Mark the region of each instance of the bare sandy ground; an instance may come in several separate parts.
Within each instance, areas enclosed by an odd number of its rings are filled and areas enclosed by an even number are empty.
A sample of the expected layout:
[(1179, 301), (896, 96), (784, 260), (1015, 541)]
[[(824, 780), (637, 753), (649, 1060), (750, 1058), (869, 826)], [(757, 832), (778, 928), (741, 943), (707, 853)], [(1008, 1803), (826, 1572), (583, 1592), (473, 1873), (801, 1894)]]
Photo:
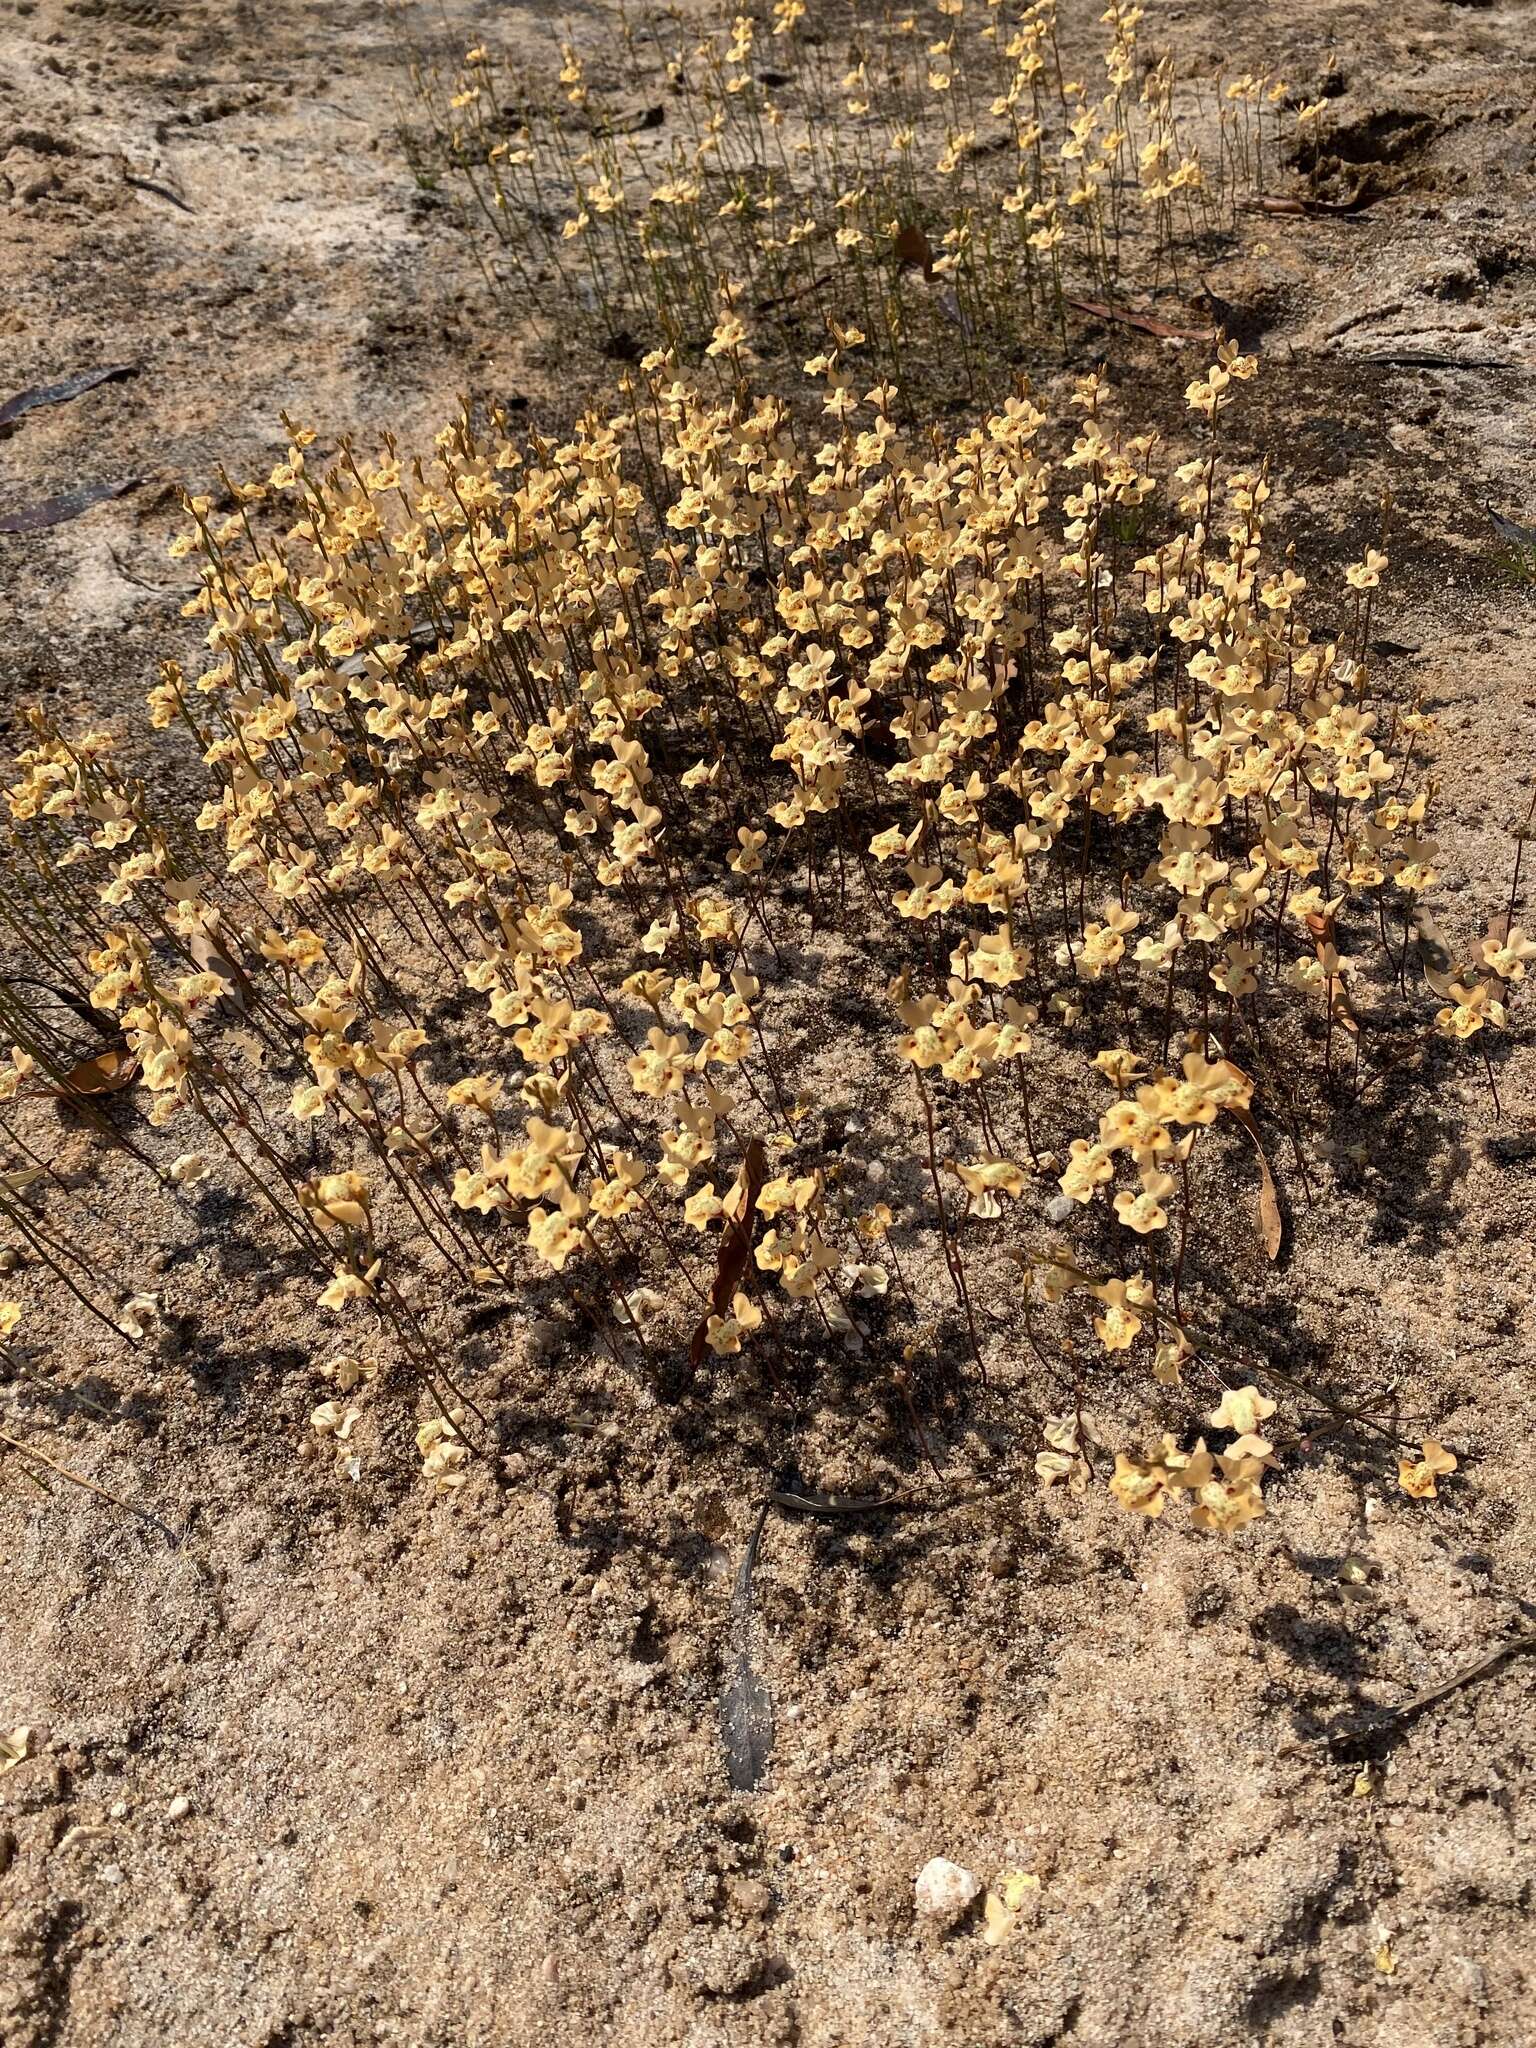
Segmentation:
[[(1370, 1442), (1323, 1442), (1270, 1483), (1270, 1516), (1229, 1548), (1123, 1516), (1105, 1499), (1034, 1495), (921, 1522), (769, 1520), (756, 1578), (762, 1664), (779, 1709), (775, 1762), (757, 1794), (728, 1789), (717, 1727), (730, 1591), (763, 1475), (728, 1409), (613, 1385), (593, 1358), (536, 1356), (522, 1314), (464, 1335), (477, 1390), (521, 1415), (502, 1471), (433, 1506), (400, 1449), (344, 1491), (300, 1451), (321, 1385), (311, 1287), (279, 1277), (240, 1233), (147, 1222), (119, 1161), (93, 1168), (100, 1231), (167, 1304), (159, 1348), (128, 1354), (61, 1316), (48, 1367), (110, 1412), (106, 1421), (0, 1383), (4, 1413), (76, 1469), (146, 1500), (188, 1538), (180, 1550), (72, 1489), (43, 1500), (0, 1469), (0, 1728), (30, 1724), (36, 1754), (0, 1778), (0, 2040), (17, 2048), (81, 2044), (817, 2043), (1520, 2044), (1536, 2038), (1533, 1658), (1510, 1662), (1355, 1752), (1316, 1739), (1353, 1714), (1401, 1703), (1536, 1621), (1536, 1396), (1531, 1371), (1536, 1055), (1516, 1042), (1498, 1066), (1503, 1119), (1473, 1078), (1341, 1134), (1317, 1207), (1298, 1209), (1284, 1312), (1255, 1295), (1249, 1336), (1361, 1393), (1388, 1384), (1463, 1461), (1440, 1503), (1409, 1502)], [(131, 727), (158, 658), (183, 644), (182, 589), (164, 555), (177, 486), (256, 463), (287, 409), (336, 432), (424, 441), (459, 393), (551, 403), (560, 365), (528, 361), (448, 205), (415, 187), (392, 139), (401, 55), (380, 7), (8, 0), (0, 19), (0, 394), (113, 361), (139, 374), (27, 419), (0, 447), (0, 509), (93, 482), (145, 481), (72, 524), (0, 542), (0, 740), (30, 699)], [(1286, 527), (1323, 563), (1341, 561), (1392, 491), (1394, 683), (1440, 716), (1446, 925), (1471, 934), (1500, 903), (1536, 760), (1536, 600), (1501, 568), (1483, 504), (1536, 521), (1536, 75), (1527, 5), (1302, 5), (1169, 8), (1184, 53), (1334, 76), (1352, 148), (1393, 152), (1395, 190), (1348, 219), (1261, 219), (1205, 285), (1266, 363), (1251, 432), (1269, 452)], [(913, 1877), (931, 1855), (1040, 1878), (1008, 1947), (915, 1916)], [(1166, 413), (1193, 369), (1189, 356), (1100, 335), (1123, 391)], [(832, 1407), (809, 1421), (801, 1459), (817, 1484), (859, 1488), (863, 1450)], [(1008, 1438), (1009, 1383), (954, 1428), (961, 1467)], [(459, 4), (455, 29), (516, 33), (507, 11)]]

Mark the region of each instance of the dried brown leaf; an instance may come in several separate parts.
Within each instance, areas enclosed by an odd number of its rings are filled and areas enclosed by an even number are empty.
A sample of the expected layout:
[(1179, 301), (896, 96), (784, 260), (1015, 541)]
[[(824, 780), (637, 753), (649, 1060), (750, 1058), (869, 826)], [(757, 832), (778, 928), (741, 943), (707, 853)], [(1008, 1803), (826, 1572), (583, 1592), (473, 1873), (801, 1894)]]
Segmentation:
[(729, 1780), (734, 1790), (753, 1791), (767, 1770), (773, 1742), (772, 1698), (745, 1654), (737, 1656), (729, 1683), (721, 1701), (721, 1723)]
[(765, 1497), (755, 1517), (733, 1587), (731, 1607), (732, 1673), (720, 1702), (721, 1729), (729, 1780), (734, 1790), (753, 1791), (766, 1773), (772, 1750), (774, 1733), (771, 1694), (753, 1665), (752, 1576), (771, 1501)]
[(138, 1070), (138, 1063), (125, 1046), (112, 1048), (79, 1062), (66, 1075), (55, 1091), (62, 1095), (91, 1096), (116, 1092), (131, 1084)]
[[(719, 1316), (728, 1312), (750, 1257), (755, 1230), (757, 1199), (766, 1178), (766, 1156), (760, 1139), (751, 1139), (726, 1206), (727, 1217), (720, 1244), (716, 1274), (711, 1288), (710, 1313)], [(709, 1314), (695, 1328), (690, 1346), (690, 1365), (696, 1370), (703, 1360), (708, 1343)]]
[(99, 503), (119, 497), (135, 489), (143, 482), (144, 478), (131, 478), (117, 483), (89, 485), (12, 511), (0, 513), (0, 534), (37, 531), (73, 519)]
[(1065, 303), (1074, 309), (1110, 323), (1126, 326), (1158, 338), (1198, 341), (1215, 341), (1216, 329), (1212, 327), (1190, 327), (1173, 325), (1153, 315), (1139, 313), (1104, 303), (1067, 296)]
[(1231, 1115), (1242, 1125), (1256, 1151), (1261, 1175), (1259, 1214), (1261, 1236), (1267, 1256), (1272, 1262), (1279, 1257), (1283, 1235), (1283, 1219), (1276, 1187), (1257, 1126), (1249, 1110), (1229, 1103), (1226, 1107)]
[(934, 260), (932, 246), (924, 230), (915, 224), (901, 226), (894, 241), (894, 248), (899, 264), (904, 268), (920, 268), (926, 281), (931, 281), (934, 275)]
[(138, 373), (139, 364), (120, 364), (78, 373), (48, 386), (27, 388), (0, 405), (0, 428), (8, 428), (34, 409), (66, 403), (103, 384), (130, 378)]
[(222, 934), (216, 930), (198, 930), (191, 936), (188, 951), (199, 970), (217, 975), (224, 984), (224, 993), (221, 1000), (242, 1016), (247, 1010), (247, 978), (242, 969), (223, 951)]

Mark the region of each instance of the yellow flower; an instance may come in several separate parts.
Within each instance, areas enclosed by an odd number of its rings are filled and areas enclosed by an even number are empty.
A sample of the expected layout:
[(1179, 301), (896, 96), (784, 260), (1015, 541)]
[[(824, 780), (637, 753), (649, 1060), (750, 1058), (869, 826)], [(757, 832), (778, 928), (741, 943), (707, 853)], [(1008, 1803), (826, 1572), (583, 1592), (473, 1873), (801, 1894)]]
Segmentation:
[(949, 1163), (971, 1197), (970, 1214), (985, 1220), (994, 1219), (1002, 1213), (995, 1196), (1002, 1193), (1015, 1199), (1023, 1194), (1026, 1184), (1025, 1176), (1019, 1166), (1010, 1160), (988, 1156), (967, 1164)]
[(1128, 1189), (1117, 1193), (1114, 1199), (1115, 1214), (1121, 1223), (1139, 1234), (1146, 1234), (1167, 1228), (1168, 1218), (1166, 1209), (1162, 1206), (1173, 1192), (1176, 1184), (1172, 1176), (1154, 1167), (1149, 1167), (1141, 1174), (1141, 1191), (1133, 1195)]
[(1418, 1460), (1403, 1459), (1399, 1463), (1398, 1483), (1404, 1493), (1415, 1499), (1438, 1498), (1436, 1479), (1457, 1470), (1458, 1459), (1435, 1440), (1425, 1440), (1422, 1445), (1422, 1454)]
[(1096, 1054), (1091, 1064), (1118, 1089), (1125, 1091), (1138, 1079), (1143, 1069), (1141, 1058), (1125, 1048), (1109, 1048)]
[(711, 1350), (719, 1357), (740, 1353), (742, 1337), (759, 1328), (764, 1320), (763, 1312), (745, 1293), (737, 1292), (733, 1299), (730, 1315), (723, 1317), (711, 1312), (706, 1325), (706, 1339)]
[(1094, 1327), (1106, 1352), (1112, 1353), (1129, 1349), (1144, 1325), (1129, 1300), (1130, 1289), (1124, 1280), (1113, 1278), (1092, 1290), (1104, 1306), (1104, 1313), (1094, 1318)]
[(1345, 573), (1350, 587), (1358, 591), (1365, 591), (1376, 588), (1380, 582), (1381, 574), (1388, 566), (1388, 558), (1374, 549), (1367, 548), (1364, 561), (1348, 566)]
[(1245, 1475), (1208, 1479), (1192, 1492), (1191, 1521), (1195, 1527), (1214, 1531), (1222, 1535), (1229, 1535), (1265, 1513), (1260, 1488), (1253, 1477)]
[(633, 1085), (639, 1094), (657, 1098), (681, 1092), (691, 1064), (686, 1036), (668, 1034), (658, 1027), (652, 1027), (647, 1034), (647, 1049), (629, 1060), (627, 1067)]
[(690, 1227), (702, 1232), (721, 1217), (727, 1214), (727, 1199), (717, 1195), (712, 1182), (707, 1182), (684, 1203), (684, 1216)]
[(464, 1486), (467, 1475), (463, 1469), (470, 1454), (456, 1427), (463, 1417), (456, 1408), (447, 1416), (433, 1416), (417, 1430), (416, 1442), (422, 1459), (422, 1477), (435, 1493), (447, 1493)]
[(1113, 1157), (1101, 1145), (1082, 1139), (1076, 1139), (1071, 1142), (1069, 1163), (1058, 1182), (1063, 1194), (1082, 1205), (1091, 1201), (1096, 1190), (1114, 1177)]
[(351, 1301), (370, 1298), (374, 1295), (374, 1283), (382, 1267), (382, 1260), (376, 1260), (362, 1273), (338, 1265), (333, 1276), (318, 1298), (318, 1305), (337, 1313)]
[(1257, 1387), (1250, 1385), (1237, 1389), (1227, 1389), (1219, 1405), (1207, 1418), (1211, 1427), (1230, 1430), (1241, 1436), (1258, 1434), (1262, 1423), (1276, 1412), (1276, 1403), (1261, 1394)]
[(336, 1226), (357, 1229), (367, 1227), (369, 1195), (366, 1180), (359, 1174), (350, 1171), (325, 1176), (302, 1191), (300, 1199), (322, 1229), (328, 1230)]
[(555, 1271), (562, 1271), (569, 1257), (581, 1247), (582, 1234), (560, 1210), (549, 1211), (540, 1206), (529, 1211), (526, 1228), (529, 1241), (537, 1256)]
[(1158, 1517), (1163, 1513), (1168, 1497), (1168, 1472), (1159, 1462), (1143, 1463), (1122, 1453), (1117, 1455), (1114, 1473), (1109, 1482), (1110, 1492), (1122, 1508), (1150, 1519)]

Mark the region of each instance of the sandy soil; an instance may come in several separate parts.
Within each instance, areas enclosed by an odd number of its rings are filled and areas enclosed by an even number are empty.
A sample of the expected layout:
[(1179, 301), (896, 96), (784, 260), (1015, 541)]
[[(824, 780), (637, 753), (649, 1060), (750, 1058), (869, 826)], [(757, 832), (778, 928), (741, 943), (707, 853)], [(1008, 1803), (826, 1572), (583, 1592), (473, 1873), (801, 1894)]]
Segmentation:
[[(758, 1659), (777, 1706), (774, 1763), (756, 1794), (729, 1790), (718, 1728), (733, 1580), (763, 1488), (765, 1446), (750, 1404), (706, 1387), (675, 1403), (541, 1344), (528, 1315), (459, 1320), (461, 1360), (507, 1417), (502, 1469), (436, 1506), (414, 1480), (407, 1417), (355, 1487), (301, 1453), (320, 1383), (311, 1285), (274, 1276), (258, 1244), (192, 1210), (146, 1225), (119, 1161), (94, 1168), (101, 1230), (166, 1304), (158, 1346), (132, 1355), (61, 1318), (48, 1367), (109, 1411), (106, 1420), (6, 1383), (4, 1412), (74, 1469), (143, 1500), (187, 1538), (179, 1549), (76, 1490), (0, 1492), (0, 1729), (29, 1723), (36, 1754), (0, 1778), (0, 2041), (10, 2044), (655, 2043), (1499, 2044), (1536, 2041), (1536, 1980), (1526, 1916), (1536, 1890), (1536, 1660), (1522, 1657), (1351, 1749), (1318, 1736), (1457, 1673), (1536, 1618), (1536, 1398), (1530, 1371), (1536, 1256), (1536, 1055), (1516, 1042), (1499, 1062), (1502, 1120), (1475, 1078), (1341, 1130), (1280, 1282), (1258, 1272), (1237, 1324), (1246, 1341), (1361, 1396), (1388, 1384), (1463, 1461), (1439, 1504), (1406, 1501), (1370, 1438), (1321, 1441), (1269, 1484), (1270, 1516), (1227, 1548), (1084, 1499), (1036, 1493), (928, 1519), (769, 1517), (755, 1576)], [(9, 0), (0, 14), (0, 394), (112, 361), (139, 374), (27, 419), (0, 450), (0, 510), (90, 482), (146, 481), (51, 533), (0, 539), (0, 740), (31, 698), (129, 725), (158, 659), (182, 643), (181, 588), (163, 554), (176, 488), (257, 461), (283, 407), (334, 430), (423, 441), (460, 392), (552, 404), (560, 365), (527, 361), (440, 195), (416, 190), (392, 139), (400, 52), (378, 6)], [(1386, 157), (1385, 197), (1348, 218), (1263, 218), (1205, 281), (1222, 316), (1266, 357), (1251, 433), (1270, 453), (1286, 526), (1320, 563), (1344, 560), (1393, 494), (1392, 681), (1441, 715), (1443, 923), (1470, 935), (1501, 902), (1536, 759), (1536, 603), (1501, 564), (1483, 506), (1536, 518), (1536, 82), (1526, 5), (1303, 4), (1244, 8), (1237, 60), (1338, 79), (1336, 121), (1363, 162)], [(931, 1856), (1039, 1877), (1009, 1946), (914, 1914), (914, 1875)], [(897, 1438), (828, 1398), (794, 1446), (808, 1484), (860, 1491)], [(1029, 1375), (1025, 1362), (944, 1428), (957, 1489), (1006, 1455)], [(1192, 358), (1108, 331), (1085, 342), (1152, 413), (1174, 406)], [(1192, 2), (1167, 12), (1186, 57), (1217, 55), (1238, 9)], [(872, 1105), (831, 1068), (827, 1100), (852, 1159)], [(513, 33), (507, 11), (459, 3), (455, 28)]]

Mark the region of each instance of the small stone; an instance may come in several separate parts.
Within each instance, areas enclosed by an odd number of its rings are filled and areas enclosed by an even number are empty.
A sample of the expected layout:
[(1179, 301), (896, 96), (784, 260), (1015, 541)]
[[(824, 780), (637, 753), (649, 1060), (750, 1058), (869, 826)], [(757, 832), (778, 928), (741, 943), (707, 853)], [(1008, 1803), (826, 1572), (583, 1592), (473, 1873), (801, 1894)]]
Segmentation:
[(0, 1250), (0, 1272), (8, 1273), (17, 1270), (21, 1263), (21, 1253), (13, 1246), (2, 1246)]
[(954, 1921), (969, 1907), (981, 1889), (980, 1882), (972, 1872), (943, 1857), (934, 1857), (927, 1862), (917, 1876), (915, 1887), (915, 1900), (918, 1913), (947, 1922)]
[(1068, 1195), (1060, 1194), (1046, 1202), (1044, 1212), (1048, 1222), (1057, 1226), (1063, 1225), (1071, 1219), (1078, 1205)]
[(103, 1882), (113, 1885), (119, 1884), (123, 1881), (124, 1873), (121, 1866), (115, 1862), (108, 1862), (102, 1866), (98, 1874)]
[(1479, 1962), (1462, 1955), (1451, 1958), (1450, 1974), (1453, 1982), (1459, 1981), (1464, 1995), (1468, 2001), (1479, 2008), (1486, 2007), (1488, 1996), (1486, 1972)]
[(527, 1333), (527, 1353), (530, 1360), (538, 1361), (549, 1357), (557, 1347), (562, 1333), (560, 1325), (551, 1319), (542, 1318), (533, 1322)]
[(545, 1955), (539, 1967), (539, 1975), (542, 1981), (547, 1984), (553, 1984), (558, 1981), (559, 1973), (558, 1958), (551, 1952)]
[(115, 1820), (122, 1820), (128, 1817), (131, 1810), (128, 1800), (118, 1799), (109, 1807), (109, 1817)]
[(773, 1894), (769, 1885), (760, 1879), (739, 1877), (733, 1877), (727, 1881), (727, 1896), (732, 1907), (745, 1917), (761, 1917), (771, 1913), (773, 1905)]
[(8, 1830), (0, 1830), (0, 1876), (4, 1875), (9, 1869), (14, 1859), (17, 1845), (15, 1835)]
[(167, 1818), (173, 1822), (178, 1822), (187, 1816), (192, 1810), (192, 1801), (186, 1794), (178, 1794), (173, 1797), (167, 1808)]

